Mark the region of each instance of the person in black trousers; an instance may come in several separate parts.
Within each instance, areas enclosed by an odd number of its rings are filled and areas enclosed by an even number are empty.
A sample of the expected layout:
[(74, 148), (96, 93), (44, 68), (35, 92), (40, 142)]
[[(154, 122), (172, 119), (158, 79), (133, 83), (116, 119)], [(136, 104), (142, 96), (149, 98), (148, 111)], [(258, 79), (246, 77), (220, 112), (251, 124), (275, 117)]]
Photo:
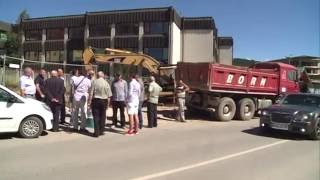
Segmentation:
[(155, 78), (152, 76), (150, 76), (150, 83), (148, 89), (148, 101), (147, 108), (148, 126), (150, 128), (157, 127), (157, 106), (159, 98), (159, 95), (162, 90), (162, 88), (155, 82)]
[(94, 122), (94, 137), (99, 137), (99, 136), (104, 134), (104, 132), (106, 121), (106, 111), (108, 107), (108, 103), (112, 94), (110, 86), (108, 82), (104, 79), (105, 75), (101, 70), (99, 73), (98, 71), (98, 78), (92, 81), (91, 89), (88, 104), (89, 107), (91, 103), (91, 108), (93, 116)]
[[(66, 123), (65, 119), (66, 115), (65, 100), (65, 98), (63, 95), (63, 100), (62, 104), (63, 103), (61, 107), (60, 120), (60, 124), (64, 124)], [(63, 69), (58, 69), (58, 77), (64, 81), (65, 82), (64, 76), (64, 72)], [(64, 93), (66, 90), (65, 85), (64, 87)]]
[(41, 69), (38, 75), (35, 79), (34, 81), (36, 86), (36, 92), (35, 96), (38, 101), (46, 102), (45, 101), (45, 95), (44, 93), (45, 89), (44, 91), (45, 83), (46, 71), (43, 69)]
[(126, 104), (125, 106), (125, 102), (127, 98), (128, 86), (126, 81), (122, 79), (121, 75), (120, 74), (116, 74), (115, 79), (112, 83), (111, 87), (112, 93), (112, 98), (113, 116), (113, 123), (112, 127), (116, 127), (117, 125), (118, 120), (117, 119), (117, 114), (119, 108), (120, 110), (120, 126), (121, 128), (125, 128), (125, 116), (124, 111)]
[(45, 90), (48, 103), (49, 107), (50, 107), (53, 114), (53, 132), (57, 132), (59, 128), (59, 117), (61, 112), (61, 108), (63, 103), (64, 93), (64, 81), (58, 77), (57, 71), (53, 70), (51, 73), (51, 78), (47, 79), (45, 85)]

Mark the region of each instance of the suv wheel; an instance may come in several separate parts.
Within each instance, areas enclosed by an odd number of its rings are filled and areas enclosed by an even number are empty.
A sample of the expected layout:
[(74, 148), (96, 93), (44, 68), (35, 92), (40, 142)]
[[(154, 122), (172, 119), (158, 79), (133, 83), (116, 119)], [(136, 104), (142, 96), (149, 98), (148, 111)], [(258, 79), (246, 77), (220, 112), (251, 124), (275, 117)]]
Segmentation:
[(311, 136), (310, 134), (311, 139), (316, 140), (320, 140), (320, 117), (318, 118), (317, 119), (316, 124), (314, 130), (311, 134)]

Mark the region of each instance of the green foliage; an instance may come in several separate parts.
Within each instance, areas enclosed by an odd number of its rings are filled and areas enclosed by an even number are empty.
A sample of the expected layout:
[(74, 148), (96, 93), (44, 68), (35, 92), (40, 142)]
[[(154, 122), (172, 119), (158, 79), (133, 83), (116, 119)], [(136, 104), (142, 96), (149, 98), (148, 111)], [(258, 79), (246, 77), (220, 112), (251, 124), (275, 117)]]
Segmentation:
[(17, 57), (21, 55), (19, 51), (20, 48), (21, 50), (21, 37), (23, 32), (22, 31), (21, 21), (24, 19), (30, 18), (30, 16), (27, 11), (28, 10), (23, 10), (18, 16), (16, 22), (16, 27), (12, 32), (8, 32), (7, 35), (7, 40), (4, 47), (8, 56), (15, 56)]
[(8, 32), (7, 35), (7, 40), (5, 44), (5, 48), (7, 53), (5, 53), (9, 56), (18, 56), (19, 43), (18, 41), (17, 34), (12, 32)]

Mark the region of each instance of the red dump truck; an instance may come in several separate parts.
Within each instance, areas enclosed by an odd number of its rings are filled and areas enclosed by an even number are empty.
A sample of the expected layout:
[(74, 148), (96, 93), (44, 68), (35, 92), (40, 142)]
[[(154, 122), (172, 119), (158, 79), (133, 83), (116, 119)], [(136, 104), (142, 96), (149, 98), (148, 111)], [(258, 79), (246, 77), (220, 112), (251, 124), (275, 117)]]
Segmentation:
[(177, 80), (182, 80), (190, 86), (191, 90), (186, 99), (186, 106), (191, 110), (205, 110), (211, 112), (215, 120), (228, 121), (234, 118), (242, 120), (248, 120), (252, 118), (257, 110), (264, 108), (272, 104), (281, 93), (299, 92), (298, 75), (297, 69), (293, 66), (282, 63), (258, 63), (248, 68), (212, 63), (188, 63), (182, 62), (177, 64), (176, 77)]

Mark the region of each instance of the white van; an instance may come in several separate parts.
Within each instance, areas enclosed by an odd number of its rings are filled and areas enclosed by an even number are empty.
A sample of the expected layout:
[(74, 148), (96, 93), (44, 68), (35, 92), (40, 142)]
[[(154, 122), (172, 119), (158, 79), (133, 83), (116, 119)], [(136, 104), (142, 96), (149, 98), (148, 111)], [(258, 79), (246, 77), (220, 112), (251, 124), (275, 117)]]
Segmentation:
[(53, 117), (52, 113), (50, 109), (47, 105), (42, 102), (33, 99), (27, 98), (22, 97), (5, 87), (0, 84), (0, 133), (9, 132), (18, 132), (22, 137), (27, 138), (35, 138), (42, 134), (43, 130), (48, 130), (52, 129), (52, 121)]

